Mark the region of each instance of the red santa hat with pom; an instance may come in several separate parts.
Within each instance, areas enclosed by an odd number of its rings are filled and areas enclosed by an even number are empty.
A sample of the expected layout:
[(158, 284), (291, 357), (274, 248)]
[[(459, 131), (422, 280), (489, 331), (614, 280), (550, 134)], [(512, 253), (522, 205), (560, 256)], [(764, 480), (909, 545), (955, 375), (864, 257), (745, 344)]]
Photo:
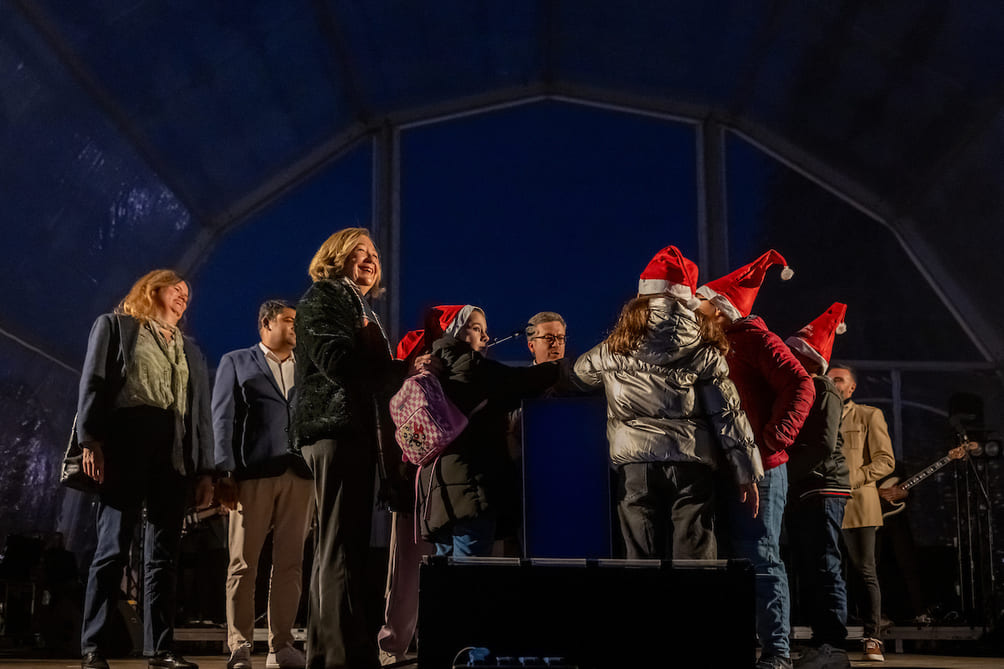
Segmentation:
[(794, 273), (780, 253), (771, 249), (749, 264), (739, 268), (727, 275), (706, 284), (697, 289), (697, 294), (707, 299), (732, 321), (749, 316), (752, 311), (752, 307), (767, 271), (772, 265), (782, 265), (781, 280), (790, 280)]
[(844, 333), (847, 329), (844, 321), (847, 305), (836, 301), (829, 309), (810, 323), (802, 328), (797, 334), (787, 338), (784, 342), (793, 350), (820, 364), (824, 374), (828, 366), (831, 356), (835, 335)]
[(682, 255), (676, 247), (671, 245), (664, 248), (657, 253), (648, 264), (640, 276), (638, 294), (658, 294), (663, 293), (683, 301), (689, 309), (696, 309), (700, 302), (694, 297), (698, 276), (698, 269), (696, 264)]

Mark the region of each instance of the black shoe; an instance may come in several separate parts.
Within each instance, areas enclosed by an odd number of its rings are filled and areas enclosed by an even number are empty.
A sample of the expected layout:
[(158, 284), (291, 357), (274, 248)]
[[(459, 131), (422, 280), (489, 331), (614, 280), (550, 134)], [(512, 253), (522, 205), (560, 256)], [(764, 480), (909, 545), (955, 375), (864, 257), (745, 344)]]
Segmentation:
[(82, 655), (81, 665), (81, 669), (109, 669), (108, 663), (101, 655), (96, 652), (89, 652)]
[(181, 656), (176, 654), (171, 651), (167, 651), (149, 658), (148, 665), (151, 669), (198, 669), (198, 664), (186, 660)]

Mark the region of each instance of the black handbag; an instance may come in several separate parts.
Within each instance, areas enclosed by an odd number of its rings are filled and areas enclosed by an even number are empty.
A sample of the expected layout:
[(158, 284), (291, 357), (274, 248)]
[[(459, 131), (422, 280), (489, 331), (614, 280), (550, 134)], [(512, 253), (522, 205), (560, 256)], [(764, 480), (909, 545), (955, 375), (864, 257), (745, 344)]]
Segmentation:
[(83, 492), (95, 494), (100, 491), (100, 484), (83, 471), (83, 448), (79, 445), (76, 429), (76, 422), (77, 418), (75, 415), (66, 453), (63, 458), (60, 476), (60, 482), (63, 486)]

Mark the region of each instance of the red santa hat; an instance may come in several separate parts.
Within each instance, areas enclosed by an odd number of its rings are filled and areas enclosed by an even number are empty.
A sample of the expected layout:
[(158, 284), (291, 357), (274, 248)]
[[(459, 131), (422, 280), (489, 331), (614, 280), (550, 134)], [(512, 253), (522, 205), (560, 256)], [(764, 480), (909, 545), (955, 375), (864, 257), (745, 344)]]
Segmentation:
[(427, 310), (425, 316), (424, 330), (415, 330), (407, 332), (398, 344), (397, 351), (397, 359), (406, 360), (411, 356), (416, 355), (426, 348), (428, 344), (440, 338), (446, 333), (456, 336), (465, 324), (470, 315), (477, 307), (470, 305), (438, 305)]
[(781, 254), (775, 250), (771, 249), (749, 264), (739, 268), (727, 275), (706, 284), (697, 289), (697, 294), (707, 299), (730, 319), (734, 321), (749, 316), (758, 292), (769, 267), (782, 264), (781, 280), (789, 280), (794, 274)]
[(426, 330), (427, 336), (437, 338), (443, 334), (447, 334), (456, 337), (467, 322), (473, 312), (480, 309), (473, 305), (438, 305), (427, 312), (426, 323)]
[(425, 339), (423, 330), (413, 330), (406, 333), (397, 346), (396, 353), (397, 360), (406, 360), (411, 356), (418, 353), (424, 346)]
[(835, 334), (843, 334), (847, 329), (844, 321), (847, 305), (836, 301), (829, 309), (803, 328), (795, 335), (786, 338), (786, 344), (793, 350), (820, 364), (825, 373), (830, 360)]
[(700, 303), (695, 297), (695, 290), (697, 285), (698, 269), (696, 264), (682, 255), (676, 247), (671, 245), (660, 250), (652, 259), (641, 274), (638, 287), (638, 294), (658, 294), (663, 293), (683, 301), (689, 309), (695, 309)]

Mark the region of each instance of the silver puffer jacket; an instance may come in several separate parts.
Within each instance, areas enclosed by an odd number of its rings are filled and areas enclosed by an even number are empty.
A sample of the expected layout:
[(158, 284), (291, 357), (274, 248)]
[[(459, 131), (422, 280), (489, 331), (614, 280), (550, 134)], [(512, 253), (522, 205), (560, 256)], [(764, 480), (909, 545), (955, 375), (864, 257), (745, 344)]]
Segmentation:
[(728, 365), (716, 347), (701, 340), (696, 314), (675, 300), (662, 297), (651, 299), (647, 333), (638, 350), (629, 356), (611, 354), (605, 344), (601, 344), (579, 357), (573, 368), (579, 382), (590, 387), (604, 385), (608, 408), (607, 432), (611, 465), (645, 462), (698, 462), (716, 469), (724, 462), (731, 470), (738, 485), (763, 477), (763, 469), (748, 420), (741, 407), (738, 392), (728, 377)]

